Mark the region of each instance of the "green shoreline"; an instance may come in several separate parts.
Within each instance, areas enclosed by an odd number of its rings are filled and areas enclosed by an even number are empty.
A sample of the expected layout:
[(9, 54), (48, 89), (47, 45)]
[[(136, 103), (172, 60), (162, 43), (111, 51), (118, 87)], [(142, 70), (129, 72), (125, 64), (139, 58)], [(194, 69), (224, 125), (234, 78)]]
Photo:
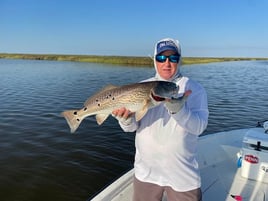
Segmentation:
[[(19, 59), (38, 60), (42, 60), (65, 61), (87, 62), (98, 63), (102, 63), (122, 65), (141, 66), (153, 66), (153, 62), (152, 58), (148, 57), (123, 56), (109, 56), (87, 55), (69, 55), (47, 54), (16, 54), (4, 53), (0, 53), (0, 59)], [(216, 62), (236, 61), (257, 60), (268, 60), (268, 58), (232, 58), (226, 57), (222, 58), (210, 57), (183, 57), (182, 62), (183, 65), (188, 64), (196, 64)]]

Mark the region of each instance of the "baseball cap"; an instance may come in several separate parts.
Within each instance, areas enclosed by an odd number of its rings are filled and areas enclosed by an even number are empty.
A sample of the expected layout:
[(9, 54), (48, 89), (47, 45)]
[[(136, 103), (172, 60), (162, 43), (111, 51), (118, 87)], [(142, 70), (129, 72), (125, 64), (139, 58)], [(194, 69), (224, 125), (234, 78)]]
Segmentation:
[(174, 42), (173, 40), (161, 40), (163, 41), (159, 41), (156, 46), (156, 55), (157, 55), (167, 50), (170, 50), (175, 52), (180, 55), (178, 48), (178, 47)]

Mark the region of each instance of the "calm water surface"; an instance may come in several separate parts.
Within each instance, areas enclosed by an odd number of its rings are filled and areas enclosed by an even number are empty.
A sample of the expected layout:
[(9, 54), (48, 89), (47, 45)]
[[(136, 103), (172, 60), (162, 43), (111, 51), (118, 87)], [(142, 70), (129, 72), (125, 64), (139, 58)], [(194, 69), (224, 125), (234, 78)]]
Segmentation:
[[(101, 127), (96, 124), (94, 117), (87, 118), (81, 125), (75, 134), (70, 134), (68, 126), (64, 119), (59, 114), (64, 110), (82, 107), (83, 103), (90, 95), (108, 84), (115, 84), (120, 85), (139, 81), (155, 74), (153, 68), (136, 68), (86, 63), (70, 62), (13, 60), (0, 59), (0, 110), (1, 114), (0, 121), (0, 196), (2, 201), (33, 201), (40, 200), (75, 201), (86, 200), (113, 180), (132, 167), (134, 152), (134, 133), (123, 133), (112, 116)], [(255, 126), (257, 121), (268, 119), (268, 61), (246, 61), (184, 66), (182, 70), (183, 74), (191, 77), (200, 82), (207, 89), (210, 114), (208, 127), (204, 134), (210, 134), (216, 132)]]

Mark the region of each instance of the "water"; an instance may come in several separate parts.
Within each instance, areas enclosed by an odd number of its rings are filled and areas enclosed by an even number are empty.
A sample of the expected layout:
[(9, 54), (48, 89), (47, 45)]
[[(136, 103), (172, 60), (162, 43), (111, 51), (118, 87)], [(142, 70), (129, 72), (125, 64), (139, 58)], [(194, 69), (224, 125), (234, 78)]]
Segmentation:
[[(9, 60), (1, 59), (0, 64), (0, 150), (0, 200), (7, 201), (31, 201), (40, 200), (75, 201), (86, 200), (98, 191), (132, 167), (134, 154), (134, 133), (123, 133), (115, 121), (111, 116), (101, 127), (96, 124), (94, 117), (87, 118), (81, 125), (75, 134), (70, 134), (68, 126), (64, 119), (60, 116), (60, 112), (67, 109), (80, 108), (88, 97), (94, 92), (111, 83), (119, 85), (136, 82), (154, 75), (154, 68), (138, 68), (86, 63), (45, 61)], [(262, 61), (245, 61), (183, 66), (182, 73), (200, 82), (206, 89), (208, 93), (210, 114), (208, 127), (204, 134), (209, 134), (220, 131), (251, 127), (255, 126), (257, 121), (267, 119), (268, 97), (267, 89), (268, 83), (268, 62)]]

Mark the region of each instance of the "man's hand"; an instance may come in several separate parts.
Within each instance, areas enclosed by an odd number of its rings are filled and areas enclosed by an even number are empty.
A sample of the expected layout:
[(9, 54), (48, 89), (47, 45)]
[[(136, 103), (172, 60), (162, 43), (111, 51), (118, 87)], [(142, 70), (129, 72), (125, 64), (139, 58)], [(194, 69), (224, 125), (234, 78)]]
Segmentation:
[(114, 117), (119, 121), (124, 124), (127, 125), (131, 123), (132, 119), (131, 117), (132, 117), (134, 113), (124, 107), (123, 108), (115, 109), (112, 113), (113, 117)]
[(192, 92), (193, 91), (189, 90), (185, 92), (183, 96), (177, 99), (171, 99), (167, 100), (167, 102), (165, 104), (166, 107), (171, 114), (174, 114), (180, 111), (183, 106), (184, 106), (186, 101), (188, 97)]

